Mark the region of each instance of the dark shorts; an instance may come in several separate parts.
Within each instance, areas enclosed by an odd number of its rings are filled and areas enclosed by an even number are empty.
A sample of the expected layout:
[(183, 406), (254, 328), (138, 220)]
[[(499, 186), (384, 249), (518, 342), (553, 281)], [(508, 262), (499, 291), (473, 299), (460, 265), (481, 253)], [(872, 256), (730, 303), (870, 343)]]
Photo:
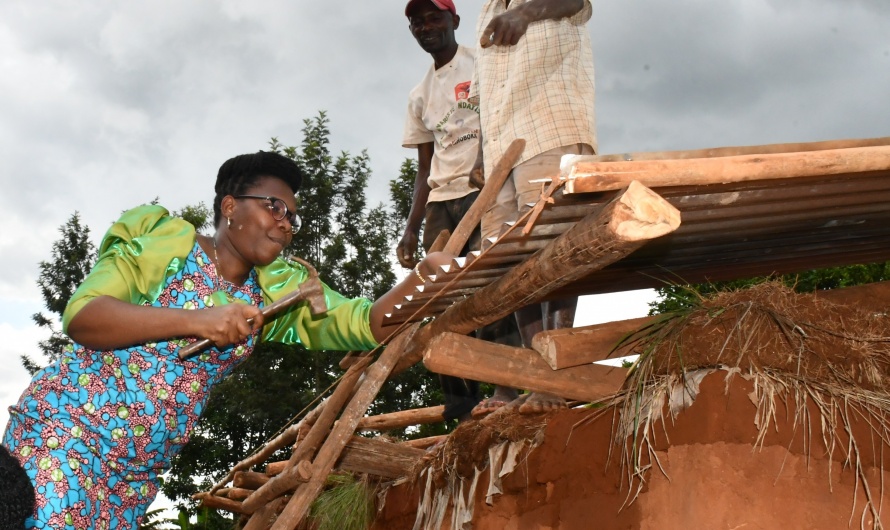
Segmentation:
[[(462, 197), (445, 201), (429, 202), (426, 206), (422, 245), (427, 252), (443, 229), (452, 233), (479, 195), (479, 190)], [(480, 229), (478, 225), (459, 255), (464, 256), (470, 251), (480, 249)]]

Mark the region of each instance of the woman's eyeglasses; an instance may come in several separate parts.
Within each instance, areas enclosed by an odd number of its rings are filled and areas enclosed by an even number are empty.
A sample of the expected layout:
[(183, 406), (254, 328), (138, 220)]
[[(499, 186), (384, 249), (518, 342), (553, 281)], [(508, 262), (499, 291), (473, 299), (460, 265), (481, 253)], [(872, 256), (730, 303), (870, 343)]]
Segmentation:
[(256, 199), (268, 201), (267, 208), (275, 220), (282, 220), (286, 219), (290, 224), (292, 234), (297, 234), (301, 227), (301, 218), (296, 212), (292, 212), (288, 209), (287, 205), (282, 199), (270, 196), (244, 195), (233, 196), (234, 199)]

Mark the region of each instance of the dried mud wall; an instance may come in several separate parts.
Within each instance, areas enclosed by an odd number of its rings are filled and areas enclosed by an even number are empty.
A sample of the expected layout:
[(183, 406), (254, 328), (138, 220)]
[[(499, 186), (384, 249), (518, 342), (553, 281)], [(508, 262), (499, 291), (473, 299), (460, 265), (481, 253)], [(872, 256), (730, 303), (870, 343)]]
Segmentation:
[[(563, 529), (746, 529), (812, 529), (871, 528), (875, 525), (865, 503), (868, 495), (878, 507), (883, 500), (882, 483), (890, 484), (875, 466), (881, 451), (861, 442), (872, 438), (864, 424), (853, 425), (855, 437), (860, 443), (861, 464), (869, 489), (849, 465), (844, 465), (849, 440), (841, 430), (830, 459), (822, 438), (819, 416), (812, 409), (809, 429), (796, 428), (791, 420), (796, 411), (794, 405), (782, 403), (776, 410), (775, 427), (768, 431), (761, 446), (756, 447), (755, 407), (749, 396), (753, 385), (736, 375), (727, 387), (724, 372), (717, 372), (704, 378), (700, 394), (692, 406), (665, 424), (655, 424), (652, 453), (655, 457), (637, 497), (629, 503), (628, 474), (621, 466), (621, 448), (610, 444), (615, 413), (607, 409), (595, 416), (589, 411), (570, 410), (554, 414), (547, 426), (543, 444), (529, 453), (513, 473), (503, 478), (503, 494), (494, 497), (491, 505), (486, 505), (487, 473), (477, 487), (473, 520), (467, 527), (479, 530)], [(413, 528), (421, 486), (403, 485), (391, 490), (373, 528), (392, 530)], [(885, 512), (882, 523), (890, 522)]]

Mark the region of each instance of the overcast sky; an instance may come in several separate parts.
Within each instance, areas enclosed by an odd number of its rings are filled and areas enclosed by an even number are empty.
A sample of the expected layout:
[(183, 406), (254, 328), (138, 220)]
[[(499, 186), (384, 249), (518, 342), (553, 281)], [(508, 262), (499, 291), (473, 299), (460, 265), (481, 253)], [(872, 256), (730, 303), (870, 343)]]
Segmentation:
[[(396, 175), (401, 161), (414, 153), (400, 147), (407, 93), (418, 82), (431, 62), (408, 33), (403, 1), (174, 1), (82, 2), (5, 0), (0, 6), (0, 280), (0, 428), (6, 425), (6, 406), (14, 402), (27, 382), (16, 356), (34, 352), (41, 335), (30, 323), (30, 316), (43, 306), (36, 286), (37, 262), (48, 259), (59, 228), (76, 209), (97, 240), (122, 210), (157, 198), (172, 210), (201, 201), (210, 204), (216, 170), (227, 157), (264, 148), (272, 135), (288, 146), (300, 143), (303, 120), (324, 109), (329, 113), (333, 150), (369, 151), (373, 173), (370, 193), (373, 201), (386, 200), (387, 181)], [(590, 27), (596, 65), (598, 136), (602, 153), (890, 136), (890, 0), (624, 0), (595, 3)], [(458, 41), (472, 46), (481, 0), (455, 0), (462, 18)], [(628, 303), (629, 316), (645, 307), (639, 300)], [(615, 319), (616, 303), (603, 304)]]

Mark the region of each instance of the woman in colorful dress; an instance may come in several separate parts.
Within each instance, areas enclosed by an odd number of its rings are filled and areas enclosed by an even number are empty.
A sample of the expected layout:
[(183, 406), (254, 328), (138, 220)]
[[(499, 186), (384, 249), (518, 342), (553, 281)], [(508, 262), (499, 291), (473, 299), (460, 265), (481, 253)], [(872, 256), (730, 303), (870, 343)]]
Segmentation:
[[(295, 197), (302, 178), (294, 161), (275, 153), (261, 152), (234, 157), (221, 165), (215, 187), (213, 238), (196, 233), (192, 225), (157, 206), (143, 206), (124, 213), (104, 237), (94, 269), (72, 297), (63, 315), (63, 328), (75, 343), (59, 360), (38, 373), (11, 412), (3, 443), (21, 463), (36, 488), (36, 507), (28, 529), (120, 529), (137, 527), (158, 491), (158, 477), (184, 445), (201, 414), (212, 387), (248, 357), (259, 339), (303, 344), (307, 349), (366, 350), (375, 347), (389, 332), (382, 324), (383, 314), (418, 281), (412, 275), (374, 303), (366, 299), (347, 299), (325, 286), (327, 313), (314, 317), (304, 303), (264, 324), (261, 308), (293, 290), (309, 276), (305, 267), (280, 257), (299, 225)], [(192, 359), (179, 360), (178, 348), (200, 339), (208, 339), (215, 345)], [(432, 254), (419, 267), (430, 272), (448, 257)]]

